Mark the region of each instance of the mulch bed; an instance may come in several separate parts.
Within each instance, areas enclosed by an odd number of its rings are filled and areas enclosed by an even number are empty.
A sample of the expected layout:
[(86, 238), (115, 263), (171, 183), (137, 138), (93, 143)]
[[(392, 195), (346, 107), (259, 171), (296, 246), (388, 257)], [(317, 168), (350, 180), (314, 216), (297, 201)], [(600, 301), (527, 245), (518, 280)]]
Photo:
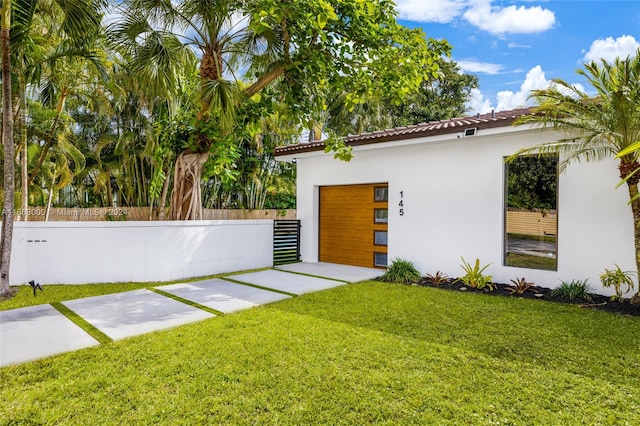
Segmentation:
[(450, 280), (445, 283), (435, 285), (425, 279), (421, 279), (417, 285), (454, 291), (462, 291), (474, 293), (479, 293), (501, 297), (511, 297), (533, 299), (564, 303), (575, 304), (583, 308), (600, 310), (625, 315), (640, 316), (640, 306), (631, 305), (627, 299), (622, 302), (613, 301), (607, 296), (591, 294), (591, 300), (578, 299), (570, 300), (552, 296), (551, 289), (545, 287), (535, 286), (521, 294), (511, 292), (507, 289), (512, 285), (496, 283), (493, 283), (494, 291), (486, 289), (481, 290), (466, 286), (460, 281), (454, 280)]

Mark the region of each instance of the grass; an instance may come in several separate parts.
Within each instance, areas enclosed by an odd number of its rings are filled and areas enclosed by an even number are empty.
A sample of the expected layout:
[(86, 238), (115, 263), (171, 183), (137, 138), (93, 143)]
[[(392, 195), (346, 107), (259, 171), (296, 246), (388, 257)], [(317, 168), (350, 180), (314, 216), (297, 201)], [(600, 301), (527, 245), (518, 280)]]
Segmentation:
[(254, 272), (256, 270), (242, 271), (227, 274), (221, 274), (203, 277), (184, 279), (168, 282), (142, 282), (114, 283), (104, 284), (52, 285), (42, 284), (43, 291), (38, 290), (35, 297), (32, 289), (29, 285), (15, 286), (10, 287), (16, 292), (15, 296), (5, 300), (0, 299), (0, 310), (6, 310), (42, 304), (47, 304), (94, 296), (130, 291), (140, 289), (151, 289), (159, 286), (176, 283), (183, 283), (215, 278), (223, 276), (228, 277), (238, 274), (250, 272)]
[(76, 285), (43, 285), (43, 292), (38, 290), (35, 297), (31, 287), (27, 285), (12, 287), (17, 293), (9, 299), (0, 301), (0, 310), (5, 310), (30, 306), (34, 305), (61, 302), (81, 298), (101, 295), (129, 291), (156, 286), (160, 283), (115, 283), (113, 284), (102, 284), (98, 285), (94, 284)]
[(530, 269), (557, 270), (557, 260), (553, 258), (531, 255), (524, 254), (508, 253), (505, 264), (507, 266), (528, 268)]
[(0, 424), (369, 424), (578, 424), (640, 424), (640, 404), (636, 396), (640, 391), (640, 320), (535, 300), (500, 298), (420, 287), (367, 282), (307, 295), (169, 330), (127, 339), (0, 370)]
[(511, 233), (507, 233), (507, 238), (523, 239), (540, 241), (549, 242), (554, 242), (554, 244), (557, 240), (557, 237), (553, 235), (535, 235), (527, 234)]

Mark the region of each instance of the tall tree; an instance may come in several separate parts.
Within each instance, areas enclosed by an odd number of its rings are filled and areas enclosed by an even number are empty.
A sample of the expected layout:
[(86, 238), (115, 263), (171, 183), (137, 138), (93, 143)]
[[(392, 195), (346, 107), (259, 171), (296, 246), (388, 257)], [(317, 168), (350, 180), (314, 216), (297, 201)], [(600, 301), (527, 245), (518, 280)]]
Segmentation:
[(14, 207), (15, 176), (13, 124), (11, 58), (10, 27), (11, 29), (11, 1), (3, 0), (2, 5), (0, 27), (1, 73), (2, 79), (2, 139), (4, 159), (3, 164), (4, 173), (3, 196), (4, 200), (3, 205), (2, 225), (0, 241), (0, 297), (10, 294), (9, 277), (13, 231)]
[[(3, 119), (2, 139), (4, 151), (3, 174), (4, 178), (3, 189), (4, 200), (3, 207), (2, 235), (0, 239), (0, 295), (9, 292), (9, 276), (13, 230), (15, 179), (15, 149), (13, 133), (14, 113), (13, 104), (17, 103), (12, 91), (13, 71), (24, 71), (25, 67), (18, 67), (14, 70), (12, 66), (13, 46), (20, 52), (20, 57), (28, 57), (28, 52), (20, 50), (26, 46), (33, 46), (33, 43), (23, 43), (29, 34), (29, 30), (38, 5), (45, 9), (56, 7), (62, 11), (60, 31), (67, 35), (71, 46), (79, 50), (87, 40), (92, 40), (100, 31), (101, 14), (99, 12), (106, 0), (25, 0), (11, 1), (3, 0), (0, 21), (0, 46), (2, 58), (2, 89)], [(18, 19), (14, 38), (11, 30), (13, 15)], [(26, 90), (26, 85), (19, 85), (20, 90)]]
[(417, 90), (409, 94), (402, 100), (396, 100), (377, 92), (371, 93), (364, 102), (350, 109), (345, 106), (346, 93), (335, 93), (329, 102), (330, 107), (323, 127), (341, 135), (356, 134), (389, 128), (405, 126), (463, 116), (467, 111), (466, 103), (470, 98), (471, 90), (478, 87), (478, 78), (474, 75), (462, 73), (456, 63), (443, 57), (437, 60), (440, 70), (438, 77), (433, 79), (425, 78)]
[(191, 219), (200, 217), (201, 205), (200, 179), (204, 165), (213, 153), (214, 160), (223, 159), (234, 142), (230, 137), (237, 106), (268, 88), (277, 86), (278, 100), (288, 105), (292, 114), (300, 117), (323, 109), (324, 99), (329, 91), (345, 93), (345, 106), (349, 109), (362, 102), (372, 91), (382, 91), (395, 101), (416, 90), (424, 78), (433, 78), (438, 72), (437, 58), (449, 51), (446, 42), (427, 40), (421, 30), (410, 30), (397, 24), (393, 2), (388, 0), (364, 1), (341, 0), (333, 2), (313, 0), (284, 1), (276, 0), (225, 0), (212, 3), (204, 0), (185, 0), (178, 2), (159, 0), (130, 0), (124, 3), (126, 19), (114, 27), (120, 46), (126, 46), (133, 71), (150, 76), (148, 90), (162, 89), (171, 95), (176, 77), (178, 57), (185, 54), (184, 43), (196, 48), (201, 53), (200, 72), (201, 82), (199, 96), (201, 108), (195, 124), (194, 135), (178, 158), (172, 202), (173, 219)]
[[(623, 59), (617, 58), (612, 64), (604, 60), (587, 64), (577, 72), (586, 79), (596, 92), (596, 96), (590, 96), (579, 88), (559, 79), (555, 80), (549, 88), (533, 91), (532, 95), (540, 105), (533, 109), (533, 113), (518, 120), (516, 124), (540, 123), (543, 127), (555, 129), (567, 135), (560, 140), (520, 150), (509, 158), (512, 160), (523, 154), (560, 154), (559, 168), (562, 172), (572, 161), (597, 161), (607, 158), (619, 158), (619, 175), (626, 182), (633, 216), (636, 268), (640, 273), (640, 199), (638, 199), (638, 185), (640, 174), (633, 174), (640, 166), (638, 159), (639, 153), (630, 148), (640, 140), (640, 48), (635, 55)], [(633, 303), (640, 304), (640, 292), (631, 299)]]
[(394, 127), (406, 126), (425, 122), (450, 119), (463, 116), (468, 112), (466, 102), (470, 100), (471, 90), (478, 87), (478, 77), (474, 75), (463, 73), (455, 62), (441, 57), (438, 62), (442, 74), (436, 79), (423, 81), (418, 91), (408, 96), (406, 100), (398, 104), (388, 103)]

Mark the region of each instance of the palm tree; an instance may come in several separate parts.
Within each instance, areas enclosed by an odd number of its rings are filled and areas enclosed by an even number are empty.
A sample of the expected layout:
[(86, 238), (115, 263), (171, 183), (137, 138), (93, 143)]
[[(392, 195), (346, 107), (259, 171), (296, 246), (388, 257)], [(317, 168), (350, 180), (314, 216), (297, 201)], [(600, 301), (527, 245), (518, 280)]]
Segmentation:
[(2, 87), (2, 142), (4, 149), (4, 175), (3, 194), (4, 198), (3, 205), (2, 228), (0, 240), (0, 296), (10, 295), (9, 276), (13, 230), (15, 175), (14, 151), (12, 97), (11, 82), (11, 47), (10, 38), (11, 16), (11, 2), (6, 0), (2, 3), (0, 27), (0, 38)]
[[(638, 185), (640, 174), (633, 174), (640, 167), (638, 152), (628, 149), (640, 140), (640, 48), (635, 55), (623, 59), (617, 58), (612, 64), (604, 60), (600, 62), (591, 62), (578, 71), (596, 91), (596, 96), (589, 96), (578, 87), (571, 85), (560, 79), (554, 80), (550, 88), (532, 91), (532, 97), (536, 99), (539, 105), (533, 109), (533, 113), (518, 120), (517, 125), (533, 123), (540, 124), (545, 128), (553, 128), (568, 136), (556, 141), (520, 150), (508, 159), (512, 159), (522, 154), (534, 153), (539, 155), (550, 154), (560, 154), (559, 168), (561, 172), (573, 161), (597, 161), (607, 158), (619, 158), (619, 168), (620, 176), (626, 183), (633, 215), (636, 268), (640, 273), (640, 199), (638, 199)], [(640, 292), (632, 298), (632, 303), (640, 303)]]
[(205, 130), (211, 120), (224, 132), (229, 131), (233, 123), (234, 108), (238, 103), (240, 91), (232, 71), (237, 70), (236, 63), (251, 52), (251, 41), (246, 20), (236, 10), (236, 4), (232, 1), (218, 1), (188, 0), (176, 3), (159, 0), (131, 1), (124, 2), (123, 13), (126, 19), (112, 27), (118, 46), (128, 59), (131, 71), (146, 80), (145, 86), (149, 95), (175, 98), (180, 80), (180, 70), (193, 60), (193, 47), (201, 56), (199, 72), (200, 76), (200, 90), (198, 95), (200, 108), (196, 125), (198, 134), (194, 137), (191, 144), (176, 159), (171, 209), (173, 219), (202, 219), (201, 186), (202, 167), (209, 157), (212, 145), (216, 142)]
[[(14, 99), (11, 86), (12, 76), (12, 71), (19, 72), (25, 68), (17, 67), (14, 71), (12, 65), (12, 47), (20, 50), (22, 41), (27, 37), (37, 6), (41, 6), (43, 10), (57, 5), (62, 11), (61, 31), (67, 35), (75, 48), (81, 48), (84, 41), (91, 40), (99, 33), (101, 17), (100, 10), (105, 4), (105, 0), (72, 0), (51, 2), (50, 0), (24, 0), (8, 1), (2, 1), (0, 23), (0, 41), (2, 76), (2, 140), (5, 160), (3, 166), (4, 171), (3, 196), (4, 215), (2, 222), (2, 235), (0, 239), (0, 295), (9, 294), (9, 275), (13, 230), (15, 179), (15, 165), (13, 160), (15, 151), (13, 130), (14, 116), (14, 105), (18, 107), (18, 102)], [(12, 15), (18, 25), (14, 34), (12, 30)]]

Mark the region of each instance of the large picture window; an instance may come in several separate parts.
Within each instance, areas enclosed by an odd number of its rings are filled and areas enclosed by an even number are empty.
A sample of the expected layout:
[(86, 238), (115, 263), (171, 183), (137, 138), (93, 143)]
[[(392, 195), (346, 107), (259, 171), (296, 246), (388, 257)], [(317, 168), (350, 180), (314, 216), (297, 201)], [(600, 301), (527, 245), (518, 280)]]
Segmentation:
[(505, 248), (504, 265), (535, 269), (557, 270), (557, 254), (558, 222), (557, 218), (558, 156), (522, 156), (505, 165), (505, 228), (504, 232), (505, 240)]

